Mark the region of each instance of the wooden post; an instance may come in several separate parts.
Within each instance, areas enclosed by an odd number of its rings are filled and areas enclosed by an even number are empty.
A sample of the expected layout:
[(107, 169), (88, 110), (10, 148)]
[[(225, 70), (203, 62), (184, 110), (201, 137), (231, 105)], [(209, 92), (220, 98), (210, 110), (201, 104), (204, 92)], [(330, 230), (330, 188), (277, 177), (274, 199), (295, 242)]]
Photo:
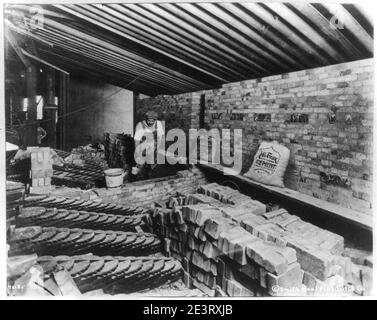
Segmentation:
[(27, 88), (28, 108), (27, 112), (28, 116), (26, 123), (24, 142), (27, 146), (38, 146), (37, 135), (37, 129), (38, 125), (37, 120), (37, 105), (36, 100), (37, 78), (37, 68), (35, 64), (30, 64), (26, 69), (26, 84)]
[(45, 99), (44, 114), (45, 126), (47, 134), (45, 139), (48, 146), (52, 148), (56, 148), (56, 123), (57, 105), (55, 108), (54, 96), (55, 98), (55, 71), (51, 68), (46, 68), (46, 78)]
[(58, 115), (58, 127), (57, 129), (59, 133), (58, 137), (59, 141), (59, 149), (66, 150), (67, 145), (66, 136), (67, 124), (66, 126), (67, 119), (66, 114), (69, 110), (69, 76), (63, 73), (60, 73), (59, 82), (59, 92)]

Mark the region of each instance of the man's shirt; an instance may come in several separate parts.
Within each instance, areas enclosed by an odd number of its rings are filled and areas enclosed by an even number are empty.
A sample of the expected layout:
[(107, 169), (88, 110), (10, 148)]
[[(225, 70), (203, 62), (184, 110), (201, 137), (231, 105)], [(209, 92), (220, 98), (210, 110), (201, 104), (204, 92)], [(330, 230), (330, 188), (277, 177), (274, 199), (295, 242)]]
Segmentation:
[(146, 124), (145, 120), (144, 119), (143, 121), (138, 123), (135, 130), (134, 140), (136, 141), (140, 141), (144, 138), (142, 137), (145, 136), (152, 134), (157, 133), (157, 137), (160, 138), (164, 135), (164, 131), (163, 126), (161, 122), (157, 120), (151, 127)]

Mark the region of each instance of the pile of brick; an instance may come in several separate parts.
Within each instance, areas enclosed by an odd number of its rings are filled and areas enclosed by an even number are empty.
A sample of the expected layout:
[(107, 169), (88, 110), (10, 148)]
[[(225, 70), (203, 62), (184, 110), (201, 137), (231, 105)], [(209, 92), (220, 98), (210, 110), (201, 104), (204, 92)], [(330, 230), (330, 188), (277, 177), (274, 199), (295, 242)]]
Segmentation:
[(143, 219), (144, 215), (132, 215), (132, 216), (101, 213), (53, 208), (37, 207), (24, 207), (16, 218), (16, 226), (32, 226), (36, 225), (43, 226), (69, 227), (74, 228), (89, 228), (106, 230), (131, 231), (142, 227), (144, 223)]
[[(29, 194), (27, 198), (32, 198), (36, 196), (48, 197), (61, 198), (61, 197), (74, 199), (81, 200), (92, 200), (101, 201), (101, 200), (96, 192), (92, 189), (88, 190), (84, 190), (80, 188), (74, 187), (73, 188), (65, 186), (59, 186), (53, 185), (51, 189), (47, 192), (42, 195), (33, 195)], [(19, 202), (20, 205), (24, 202)]]
[(50, 227), (30, 226), (32, 227), (17, 228), (13, 231), (8, 241), (10, 248), (8, 252), (8, 256), (21, 255), (35, 253), (39, 255), (45, 255), (66, 254), (73, 255), (89, 253), (100, 255), (118, 255), (127, 256), (132, 255), (136, 256), (152, 254), (160, 251), (161, 247), (161, 242), (155, 235), (143, 232), (139, 233), (116, 231), (109, 230), (109, 231), (72, 228), (62, 228)]
[[(202, 195), (189, 195), (184, 202), (182, 195), (171, 199), (165, 208), (161, 207), (156, 208), (154, 214), (154, 223), (166, 239), (168, 245), (167, 250), (171, 252), (173, 256), (181, 260), (185, 272), (184, 274), (185, 282), (202, 290), (210, 296), (214, 296), (216, 292), (224, 292), (231, 296), (253, 296), (259, 293), (272, 292), (272, 287), (277, 283), (284, 285), (295, 271), (295, 285), (301, 285), (303, 272), (296, 261), (296, 255), (294, 250), (289, 248), (282, 248), (272, 243), (267, 244), (262, 240), (251, 234), (229, 218), (225, 217), (220, 208), (204, 202), (211, 202), (218, 206), (219, 204)], [(229, 275), (228, 264), (249, 278), (246, 285), (242, 284)], [(263, 273), (263, 280), (259, 275)], [(292, 280), (288, 284), (292, 287)], [(252, 283), (254, 288), (249, 288)], [(169, 208), (172, 203), (173, 207)]]
[(104, 143), (105, 149), (105, 158), (110, 167), (115, 168), (121, 168), (132, 167), (134, 164), (134, 154), (135, 146), (133, 138), (128, 134), (117, 134), (105, 133), (105, 139)]
[(348, 257), (341, 256), (344, 250), (344, 241), (343, 237), (308, 223), (282, 209), (267, 212), (265, 205), (246, 196), (233, 189), (215, 184), (200, 186), (199, 190), (202, 194), (179, 195), (171, 198), (168, 202), (160, 204), (155, 208), (153, 219), (156, 229), (165, 239), (167, 251), (177, 258), (181, 259), (185, 272), (186, 283), (192, 282), (195, 286), (212, 296), (216, 294), (227, 294), (231, 296), (254, 295), (303, 295), (310, 294), (317, 295), (334, 293), (334, 287), (341, 286), (340, 294), (368, 294), (363, 288), (369, 287), (362, 280), (362, 276)]
[(32, 192), (49, 189), (51, 185), (51, 179), (53, 175), (53, 164), (52, 153), (50, 148), (33, 147), (28, 147), (26, 151), (30, 152), (31, 164), (31, 169), (30, 173)]
[(233, 189), (229, 187), (220, 185), (216, 183), (211, 183), (206, 185), (199, 187), (198, 192), (218, 200), (223, 203), (232, 205), (236, 205), (237, 207), (241, 207), (250, 209), (252, 213), (257, 214), (266, 212), (266, 205), (247, 196), (241, 193), (237, 190)]
[[(228, 196), (228, 187), (214, 186), (216, 184), (210, 184), (199, 189), (202, 193), (218, 198), (227, 203), (238, 204), (235, 208), (223, 208), (224, 215), (232, 219), (237, 222), (249, 232), (263, 239), (294, 248), (297, 251), (298, 259), (304, 270), (309, 272), (322, 281), (328, 278), (330, 274), (331, 265), (334, 264), (334, 256), (339, 256), (344, 250), (344, 241), (343, 237), (329, 231), (322, 229), (304, 221), (298, 217), (290, 214), (284, 209), (275, 210), (267, 213), (252, 211), (253, 215), (250, 215), (250, 210), (245, 210), (243, 207), (244, 200), (238, 201), (233, 198)], [(340, 259), (337, 263), (341, 263), (344, 269), (348, 267), (345, 264), (349, 263), (348, 259)]]

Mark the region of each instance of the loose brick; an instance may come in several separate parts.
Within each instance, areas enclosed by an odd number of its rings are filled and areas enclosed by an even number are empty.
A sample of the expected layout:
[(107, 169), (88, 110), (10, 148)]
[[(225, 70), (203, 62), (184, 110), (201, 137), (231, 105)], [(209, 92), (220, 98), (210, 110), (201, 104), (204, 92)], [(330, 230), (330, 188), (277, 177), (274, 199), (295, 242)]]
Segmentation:
[(253, 216), (241, 221), (241, 226), (251, 233), (252, 233), (255, 227), (262, 224), (265, 224), (267, 221), (263, 218), (259, 216)]
[(263, 267), (268, 271), (277, 275), (284, 273), (288, 268), (288, 262), (283, 256), (279, 254), (268, 245), (264, 244), (263, 241), (255, 241), (246, 245), (246, 252), (248, 256), (258, 264)]
[(280, 209), (272, 211), (271, 211), (263, 214), (263, 217), (269, 220), (270, 219), (275, 218), (273, 217), (279, 216), (285, 213), (289, 213), (284, 209)]
[(293, 294), (299, 295), (299, 290), (301, 290), (303, 279), (303, 272), (300, 267), (299, 263), (294, 263), (289, 266), (286, 272), (278, 276), (267, 272), (267, 285), (268, 293), (274, 296), (279, 294), (275, 288), (279, 288), (285, 291), (292, 291)]
[(204, 230), (210, 237), (214, 239), (218, 239), (221, 232), (228, 230), (233, 227), (237, 225), (229, 219), (222, 217), (214, 217), (216, 218), (211, 218), (208, 220), (206, 222)]
[(331, 254), (324, 251), (320, 251), (314, 247), (311, 248), (299, 243), (296, 239), (292, 241), (288, 241), (288, 246), (296, 250), (297, 259), (300, 264), (302, 269), (310, 273), (320, 280), (322, 281), (326, 280), (329, 274), (329, 269), (331, 265), (333, 257)]

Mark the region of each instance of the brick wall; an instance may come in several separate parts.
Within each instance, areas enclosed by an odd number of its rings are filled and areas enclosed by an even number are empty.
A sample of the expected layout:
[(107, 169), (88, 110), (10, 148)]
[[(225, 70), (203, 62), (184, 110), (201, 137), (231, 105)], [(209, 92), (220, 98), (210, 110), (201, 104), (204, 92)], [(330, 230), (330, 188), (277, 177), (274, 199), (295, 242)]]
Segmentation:
[(193, 109), (199, 111), (200, 101), (200, 95), (197, 97), (191, 93), (182, 94), (173, 96), (166, 95), (158, 96), (154, 98), (150, 98), (138, 99), (136, 103), (136, 122), (142, 121), (146, 112), (150, 110), (156, 111), (159, 115), (159, 119), (165, 121), (166, 131), (175, 128), (179, 128), (186, 131), (193, 126), (198, 126), (198, 115), (193, 113)]
[[(291, 150), (290, 162), (285, 178), (285, 183), (287, 187), (318, 198), (366, 213), (371, 213), (372, 183), (373, 89), (373, 59), (367, 59), (345, 63), (222, 85), (223, 88), (174, 96), (162, 96), (143, 100), (141, 110), (149, 104), (162, 106), (163, 114), (175, 115), (167, 123), (172, 126), (183, 122), (185, 129), (189, 125), (197, 128), (199, 109), (200, 95), (205, 94), (206, 111), (205, 120), (206, 128), (243, 128), (243, 171), (248, 169), (259, 144), (263, 140), (276, 140), (285, 145)], [(235, 112), (241, 116), (234, 116)], [(177, 112), (184, 109), (183, 113)]]
[(127, 206), (140, 206), (145, 207), (149, 206), (154, 202), (168, 199), (169, 197), (177, 192), (186, 193), (195, 193), (200, 185), (207, 183), (207, 181), (203, 173), (197, 168), (191, 168), (188, 170), (179, 171), (176, 175), (167, 177), (140, 181), (123, 185), (118, 189), (113, 189), (99, 188), (94, 190), (104, 202), (111, 202), (121, 204)]

